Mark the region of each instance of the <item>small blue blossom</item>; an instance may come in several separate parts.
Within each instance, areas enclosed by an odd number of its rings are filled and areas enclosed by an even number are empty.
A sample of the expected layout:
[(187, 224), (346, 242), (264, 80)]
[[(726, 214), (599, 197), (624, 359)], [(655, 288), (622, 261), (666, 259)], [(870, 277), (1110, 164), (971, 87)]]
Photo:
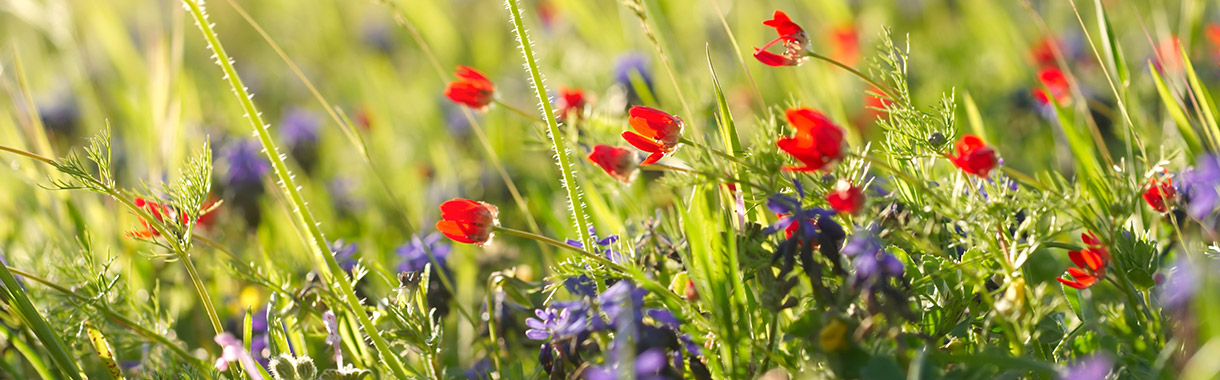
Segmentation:
[(1113, 367), (1113, 360), (1103, 354), (1099, 354), (1080, 361), (1064, 370), (1061, 374), (1060, 379), (1065, 380), (1104, 380), (1111, 371)]
[(283, 116), (281, 122), (281, 136), (285, 144), (289, 147), (295, 147), (301, 145), (315, 144), (317, 142), (321, 125), (318, 115), (312, 112), (302, 109), (293, 109)]
[[(655, 348), (644, 351), (635, 358), (633, 365), (636, 380), (664, 380), (667, 378), (661, 375), (662, 370), (666, 368), (666, 355), (663, 349)], [(594, 367), (584, 372), (584, 379), (589, 380), (615, 380), (620, 378), (617, 373), (617, 365)]]
[(568, 323), (571, 317), (571, 310), (567, 309), (559, 309), (549, 308), (535, 310), (535, 314), (537, 318), (531, 317), (526, 319), (526, 324), (529, 328), (525, 334), (529, 339), (541, 341), (548, 340), (557, 335), (555, 333), (568, 326)]
[(641, 96), (638, 92), (634, 81), (639, 80), (649, 93), (654, 93), (651, 73), (648, 67), (648, 63), (647, 59), (644, 55), (636, 53), (631, 53), (620, 56), (617, 60), (614, 71), (614, 80), (618, 85), (623, 86), (626, 90), (629, 105), (637, 105), (642, 104)]
[(346, 242), (342, 239), (331, 242), (331, 250), (336, 260), (345, 271), (351, 271), (357, 262), (355, 254), (358, 249), (358, 244), (353, 242), (351, 243)]
[(270, 170), (270, 165), (262, 151), (262, 146), (258, 141), (247, 139), (230, 142), (221, 153), (222, 161), (226, 164), (223, 179), (226, 185), (236, 188), (243, 188), (256, 187), (261, 189), (262, 179)]
[(447, 263), (447, 259), (451, 249), (451, 245), (447, 244), (440, 234), (433, 233), (421, 239), (419, 236), (413, 236), (411, 241), (399, 247), (395, 251), (397, 256), (403, 260), (397, 268), (399, 272), (417, 272), (422, 271), (426, 265), (432, 262), (426, 253), (431, 252), (437, 263), (441, 269), (448, 270)]
[(1198, 289), (1199, 277), (1196, 269), (1189, 261), (1184, 258), (1179, 258), (1176, 263), (1173, 271), (1160, 288), (1159, 294), (1163, 304), (1168, 308), (1173, 309), (1182, 309), (1191, 300)]
[(1187, 204), (1187, 214), (1193, 218), (1202, 221), (1208, 218), (1215, 210), (1220, 200), (1220, 193), (1218, 189), (1220, 185), (1220, 156), (1212, 155), (1204, 155), (1199, 157), (1195, 167), (1188, 169), (1182, 173), (1181, 187)]

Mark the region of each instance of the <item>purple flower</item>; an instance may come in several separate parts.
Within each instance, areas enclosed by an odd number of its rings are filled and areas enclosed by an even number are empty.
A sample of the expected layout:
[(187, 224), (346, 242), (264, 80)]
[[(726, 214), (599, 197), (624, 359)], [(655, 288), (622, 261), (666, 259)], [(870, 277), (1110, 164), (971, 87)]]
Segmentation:
[(395, 252), (403, 260), (398, 269), (399, 272), (417, 272), (422, 271), (427, 264), (431, 263), (431, 260), (426, 253), (431, 252), (440, 268), (438, 269), (448, 270), (447, 263), (447, 258), (450, 252), (451, 247), (442, 239), (440, 234), (433, 233), (421, 239), (419, 236), (413, 236), (411, 241), (397, 248)]
[(628, 53), (620, 56), (617, 60), (614, 71), (614, 81), (618, 84), (626, 89), (628, 101), (629, 105), (643, 104), (641, 96), (637, 90), (636, 81), (644, 87), (649, 93), (653, 93), (653, 84), (646, 57), (641, 54), (635, 53)]
[(1113, 360), (1103, 354), (1099, 354), (1082, 360), (1067, 368), (1061, 374), (1060, 380), (1104, 380), (1111, 371), (1113, 367)]
[[(663, 380), (667, 378), (659, 374), (666, 368), (666, 355), (664, 350), (655, 348), (640, 353), (635, 359), (633, 365), (636, 379), (643, 380)], [(593, 367), (583, 373), (583, 378), (587, 380), (614, 380), (620, 378), (616, 372), (618, 365), (611, 365), (602, 367)]]
[(318, 117), (315, 113), (303, 109), (295, 108), (284, 115), (281, 121), (281, 135), (285, 144), (290, 147), (294, 147), (300, 145), (315, 144), (317, 141), (321, 124)]
[(353, 242), (351, 243), (345, 242), (342, 238), (331, 242), (330, 248), (336, 260), (345, 271), (351, 271), (357, 262), (355, 254), (358, 249), (358, 244)]
[(596, 284), (586, 275), (582, 275), (578, 276), (570, 277), (564, 280), (564, 285), (568, 292), (572, 294), (583, 298), (596, 296)]
[(531, 317), (526, 319), (526, 324), (529, 328), (525, 334), (529, 339), (541, 341), (547, 341), (558, 334), (555, 333), (568, 326), (571, 315), (571, 310), (567, 309), (560, 309), (549, 308), (545, 309), (535, 309), (536, 318)]
[(221, 155), (226, 164), (223, 179), (227, 185), (236, 188), (248, 188), (255, 187), (261, 190), (262, 177), (270, 171), (270, 165), (262, 152), (262, 146), (258, 141), (246, 139), (232, 142), (225, 147)]
[(856, 270), (854, 277), (855, 287), (868, 287), (874, 284), (883, 282), (890, 278), (900, 278), (904, 272), (903, 264), (895, 257), (887, 252), (882, 248), (881, 243), (870, 231), (862, 231), (855, 234), (844, 246), (842, 250), (844, 255), (854, 258), (853, 262)]
[[(601, 254), (614, 263), (621, 264), (625, 263), (626, 257), (620, 253), (608, 247), (620, 240), (618, 235), (610, 235), (605, 238), (599, 239), (594, 228), (590, 226), (589, 231), (591, 239), (595, 245), (591, 253), (596, 253)], [(577, 240), (571, 239), (567, 239), (565, 244), (578, 248), (584, 249), (583, 243)]]
[(1198, 220), (1203, 220), (1212, 214), (1220, 200), (1220, 192), (1216, 192), (1220, 184), (1220, 157), (1212, 154), (1199, 157), (1195, 167), (1185, 170), (1181, 175), (1182, 179), (1180, 183), (1187, 205), (1187, 214)]
[[(802, 240), (811, 241), (817, 239), (819, 231), (839, 236), (843, 235), (842, 227), (833, 221), (834, 211), (820, 208), (804, 209), (801, 204), (801, 199), (805, 198), (805, 192), (799, 180), (793, 180), (798, 197), (793, 197), (781, 194), (775, 194), (768, 198), (767, 206), (772, 212), (782, 215), (776, 223), (764, 229), (764, 233), (769, 235), (784, 230), (792, 232), (800, 231)], [(795, 223), (796, 225), (795, 231), (790, 227)]]
[(610, 319), (611, 325), (616, 326), (626, 323), (633, 323), (638, 324), (643, 319), (643, 300), (648, 291), (642, 288), (637, 288), (629, 280), (621, 280), (606, 290), (599, 298), (602, 309)]
[(1176, 260), (1175, 269), (1160, 288), (1159, 294), (1163, 304), (1170, 309), (1181, 309), (1186, 305), (1197, 291), (1199, 280), (1197, 270), (1190, 262), (1183, 257)]

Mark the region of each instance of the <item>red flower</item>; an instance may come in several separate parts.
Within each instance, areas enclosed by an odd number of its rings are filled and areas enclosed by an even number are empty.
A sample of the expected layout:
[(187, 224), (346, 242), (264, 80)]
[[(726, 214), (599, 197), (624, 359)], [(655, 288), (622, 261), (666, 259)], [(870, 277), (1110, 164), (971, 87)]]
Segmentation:
[[(805, 54), (808, 37), (800, 26), (792, 22), (784, 12), (776, 10), (771, 20), (763, 21), (764, 25), (774, 27), (779, 37), (767, 44), (762, 48), (755, 48), (754, 58), (769, 66), (797, 66), (806, 60)], [(785, 48), (785, 54), (776, 54), (765, 50), (780, 41)]]
[(1167, 178), (1163, 179), (1150, 179), (1148, 187), (1142, 195), (1143, 199), (1153, 208), (1159, 212), (1163, 213), (1168, 211), (1170, 205), (1176, 196), (1176, 189), (1172, 186), (1172, 179)]
[(1056, 38), (1048, 36), (1038, 42), (1031, 50), (1031, 54), (1036, 64), (1040, 67), (1051, 67), (1057, 65), (1055, 51), (1059, 48), (1060, 44)]
[(492, 101), (494, 93), (494, 85), (481, 73), (469, 67), (458, 65), (456, 75), (459, 79), (449, 83), (444, 93), (446, 97), (457, 103), (463, 104), (473, 109), (480, 110), (485, 110)]
[(571, 114), (579, 120), (587, 103), (583, 90), (579, 89), (572, 89), (565, 87), (560, 87), (559, 92), (560, 96), (557, 103), (558, 112), (557, 117), (559, 121), (565, 120), (567, 115)]
[(1182, 71), (1184, 67), (1182, 52), (1180, 41), (1177, 36), (1171, 36), (1170, 38), (1162, 41), (1156, 46), (1156, 51), (1158, 59), (1156, 63), (1157, 68), (1163, 73), (1167, 71), (1171, 73), (1178, 73)]
[(1033, 90), (1033, 95), (1039, 103), (1045, 106), (1050, 105), (1050, 100), (1052, 96), (1058, 104), (1063, 105), (1070, 103), (1072, 99), (1068, 82), (1064, 73), (1055, 67), (1048, 67), (1041, 70), (1038, 74), (1040, 86)]
[(786, 114), (789, 121), (797, 131), (796, 136), (780, 138), (776, 143), (779, 148), (803, 163), (801, 167), (786, 166), (783, 170), (796, 171), (815, 171), (820, 170), (829, 171), (828, 167), (839, 160), (844, 156), (844, 132), (823, 114), (808, 108), (795, 108), (787, 110)]
[(1220, 25), (1209, 23), (1205, 29), (1205, 35), (1208, 41), (1211, 43), (1214, 55), (1220, 61)]
[(499, 225), (497, 208), (491, 204), (464, 199), (454, 199), (444, 202), (440, 207), (442, 214), (442, 220), (435, 225), (438, 230), (451, 239), (458, 242), (483, 246), (492, 238), (494, 227)]
[(1077, 267), (1068, 268), (1068, 273), (1074, 279), (1070, 280), (1062, 278), (1057, 278), (1062, 284), (1078, 289), (1084, 289), (1090, 287), (1099, 279), (1104, 276), (1105, 269), (1109, 260), (1108, 252), (1093, 232), (1081, 235), (1082, 240), (1088, 247), (1078, 251), (1069, 251), (1069, 257)]
[[(178, 212), (171, 206), (137, 197), (134, 201), (135, 207), (145, 209), (149, 214), (159, 222), (166, 223), (165, 216), (177, 214), (179, 225), (184, 226), (190, 223), (190, 216), (185, 212)], [(124, 234), (130, 238), (136, 238), (149, 239), (162, 234), (147, 220), (140, 217), (141, 228)], [(216, 200), (210, 200), (204, 204), (203, 209), (204, 213), (197, 218), (196, 224), (205, 226), (211, 223), (211, 218), (210, 213), (215, 207)]]
[(859, 57), (859, 42), (858, 31), (854, 24), (847, 24), (834, 28), (831, 33), (834, 43), (835, 59), (850, 66), (855, 64)]
[(946, 155), (955, 165), (968, 173), (981, 177), (987, 177), (990, 171), (994, 169), (998, 163), (998, 158), (996, 153), (992, 148), (988, 146), (978, 137), (974, 135), (965, 135), (955, 145), (956, 156)]
[(834, 191), (829, 192), (826, 196), (826, 200), (836, 212), (850, 214), (856, 214), (861, 211), (865, 203), (865, 196), (862, 189), (853, 185), (846, 181), (839, 181)]
[(598, 165), (608, 174), (614, 178), (624, 183), (629, 183), (636, 174), (638, 166), (638, 158), (634, 151), (628, 149), (615, 147), (607, 145), (597, 145), (589, 155), (588, 160)]
[(679, 145), (684, 124), (681, 118), (653, 108), (640, 106), (634, 106), (629, 111), (629, 124), (637, 132), (627, 131), (622, 133), (622, 137), (633, 146), (643, 151), (651, 153), (640, 165), (649, 165), (656, 162), (667, 154), (672, 153)]

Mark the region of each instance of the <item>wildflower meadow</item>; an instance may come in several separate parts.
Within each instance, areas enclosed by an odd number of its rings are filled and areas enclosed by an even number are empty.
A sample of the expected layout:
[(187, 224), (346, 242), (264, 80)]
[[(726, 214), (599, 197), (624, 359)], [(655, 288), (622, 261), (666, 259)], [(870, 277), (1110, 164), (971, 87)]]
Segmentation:
[(0, 379), (645, 379), (1067, 379), (1220, 379), (1220, 2), (1213, 0), (318, 0), (0, 0)]

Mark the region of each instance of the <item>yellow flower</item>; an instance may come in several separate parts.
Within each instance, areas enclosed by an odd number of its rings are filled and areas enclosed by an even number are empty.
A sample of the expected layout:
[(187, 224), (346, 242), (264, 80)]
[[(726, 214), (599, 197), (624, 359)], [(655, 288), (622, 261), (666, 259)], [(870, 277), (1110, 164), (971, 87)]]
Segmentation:
[(848, 326), (838, 319), (832, 319), (829, 323), (822, 328), (819, 334), (819, 339), (822, 349), (829, 352), (834, 352), (845, 348), (848, 342), (846, 334)]

